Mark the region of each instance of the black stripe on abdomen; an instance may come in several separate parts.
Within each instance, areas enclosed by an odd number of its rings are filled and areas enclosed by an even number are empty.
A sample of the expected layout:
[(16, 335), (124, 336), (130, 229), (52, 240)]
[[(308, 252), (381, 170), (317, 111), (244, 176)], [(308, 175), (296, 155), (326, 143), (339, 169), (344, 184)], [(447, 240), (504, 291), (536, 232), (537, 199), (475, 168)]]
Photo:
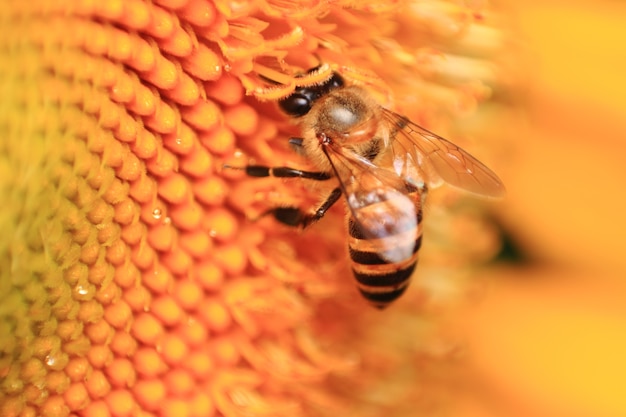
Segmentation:
[(386, 307), (402, 295), (410, 283), (411, 276), (416, 267), (417, 261), (417, 253), (414, 253), (410, 258), (403, 262), (397, 263), (365, 264), (353, 263), (352, 271), (357, 283), (357, 287), (364, 298), (372, 305), (377, 308), (381, 309)]
[(398, 289), (387, 292), (381, 293), (372, 293), (359, 289), (362, 296), (375, 307), (381, 309), (385, 308), (398, 298), (404, 293), (408, 286), (408, 285)]
[(353, 267), (353, 273), (358, 283), (365, 287), (371, 287), (371, 291), (393, 288), (403, 285), (411, 276), (416, 266), (417, 260), (413, 259), (411, 262), (400, 268), (396, 265), (392, 264), (387, 264), (388, 268), (369, 271), (365, 268), (361, 268), (358, 270)]
[(391, 264), (387, 264), (387, 272), (379, 270), (371, 273), (366, 272), (362, 270), (358, 271), (353, 268), (353, 273), (358, 283), (358, 288), (362, 296), (377, 308), (384, 308), (401, 296), (408, 286), (411, 276), (415, 269), (417, 262), (415, 254), (409, 264), (399, 269), (397, 265)]

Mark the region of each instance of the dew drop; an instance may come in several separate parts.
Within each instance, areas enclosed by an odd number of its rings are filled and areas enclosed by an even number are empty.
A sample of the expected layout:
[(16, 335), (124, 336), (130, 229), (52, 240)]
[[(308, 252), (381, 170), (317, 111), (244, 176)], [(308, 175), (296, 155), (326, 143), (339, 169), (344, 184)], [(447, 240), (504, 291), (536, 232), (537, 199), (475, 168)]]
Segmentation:
[(57, 358), (55, 356), (51, 355), (47, 355), (45, 358), (45, 362), (47, 366), (52, 367), (54, 367), (55, 366), (57, 362)]
[(46, 355), (44, 359), (44, 362), (47, 368), (51, 370), (58, 371), (63, 369), (67, 364), (67, 356), (61, 351), (57, 351), (57, 352)]
[(153, 218), (157, 220), (158, 220), (162, 217), (162, 213), (161, 209), (157, 208), (155, 208), (152, 213)]
[(211, 228), (208, 233), (210, 237), (215, 238), (218, 234), (216, 230), (212, 229)]
[(89, 283), (81, 284), (80, 283), (73, 287), (73, 298), (79, 301), (84, 301), (90, 299), (94, 294), (94, 289)]
[[(227, 72), (231, 71), (232, 69), (231, 65), (227, 63), (223, 65), (223, 70)], [(216, 66), (215, 69), (217, 71), (219, 71), (219, 66)]]

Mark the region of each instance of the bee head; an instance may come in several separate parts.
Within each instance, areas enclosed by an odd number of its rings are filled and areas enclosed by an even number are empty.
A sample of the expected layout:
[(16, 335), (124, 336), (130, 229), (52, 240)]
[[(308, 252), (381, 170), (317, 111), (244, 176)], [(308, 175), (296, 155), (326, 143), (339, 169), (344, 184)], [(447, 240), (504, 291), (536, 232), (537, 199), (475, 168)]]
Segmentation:
[(331, 91), (344, 86), (344, 79), (337, 73), (333, 73), (333, 75), (323, 84), (297, 88), (291, 95), (279, 101), (279, 107), (287, 114), (294, 117), (300, 117), (306, 115), (311, 109), (315, 101), (326, 95)]

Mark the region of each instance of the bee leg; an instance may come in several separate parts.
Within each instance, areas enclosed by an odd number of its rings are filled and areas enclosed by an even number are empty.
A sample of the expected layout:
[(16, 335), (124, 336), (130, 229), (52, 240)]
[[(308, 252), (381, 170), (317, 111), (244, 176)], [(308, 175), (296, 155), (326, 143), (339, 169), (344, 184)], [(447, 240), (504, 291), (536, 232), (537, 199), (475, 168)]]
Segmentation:
[(330, 208), (338, 201), (341, 196), (342, 192), (340, 188), (335, 188), (323, 203), (318, 207), (314, 213), (304, 213), (299, 208), (293, 207), (277, 207), (267, 211), (263, 215), (273, 215), (276, 220), (288, 226), (305, 228), (321, 219)]
[(293, 177), (322, 181), (330, 179), (332, 177), (328, 173), (320, 172), (305, 171), (288, 167), (270, 167), (258, 165), (248, 165), (244, 167), (233, 167), (225, 164), (224, 168), (240, 169), (246, 172), (247, 175), (254, 177), (271, 177), (269, 176), (284, 178), (295, 178)]

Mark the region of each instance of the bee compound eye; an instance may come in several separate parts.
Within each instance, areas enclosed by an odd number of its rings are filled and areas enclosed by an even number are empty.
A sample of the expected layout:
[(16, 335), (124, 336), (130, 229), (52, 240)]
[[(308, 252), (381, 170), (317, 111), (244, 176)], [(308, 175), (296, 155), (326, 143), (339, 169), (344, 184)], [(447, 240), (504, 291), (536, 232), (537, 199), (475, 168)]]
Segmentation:
[(302, 116), (308, 113), (311, 108), (312, 103), (311, 99), (304, 94), (300, 93), (294, 93), (286, 98), (279, 101), (279, 105), (282, 110), (288, 114), (294, 116)]
[(344, 86), (344, 81), (342, 77), (337, 73), (333, 73), (333, 74), (329, 81), (326, 83), (328, 90), (331, 90)]

